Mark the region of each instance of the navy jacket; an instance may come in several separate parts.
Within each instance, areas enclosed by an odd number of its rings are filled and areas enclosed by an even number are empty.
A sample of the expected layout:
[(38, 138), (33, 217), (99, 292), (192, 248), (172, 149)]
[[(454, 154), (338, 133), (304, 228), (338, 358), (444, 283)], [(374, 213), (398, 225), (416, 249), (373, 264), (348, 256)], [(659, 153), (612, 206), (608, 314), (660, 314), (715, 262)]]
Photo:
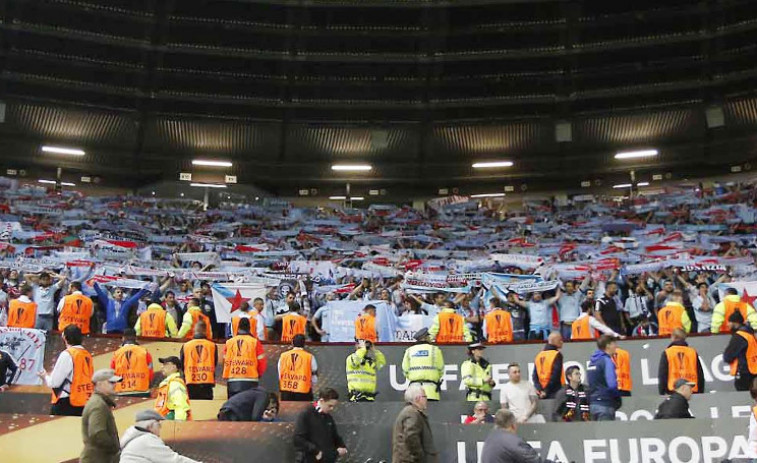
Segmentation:
[(609, 355), (603, 351), (597, 350), (591, 356), (587, 372), (589, 387), (589, 400), (590, 404), (600, 404), (608, 406), (614, 406), (616, 409), (620, 407), (621, 397), (617, 382), (617, 375), (614, 363)]

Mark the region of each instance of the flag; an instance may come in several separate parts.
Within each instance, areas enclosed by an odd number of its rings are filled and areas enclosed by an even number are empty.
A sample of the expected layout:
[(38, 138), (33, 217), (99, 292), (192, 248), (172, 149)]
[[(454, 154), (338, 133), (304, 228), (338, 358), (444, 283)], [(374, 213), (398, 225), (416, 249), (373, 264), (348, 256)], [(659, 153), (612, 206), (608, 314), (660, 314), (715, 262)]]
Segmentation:
[(244, 284), (242, 285), (220, 284), (215, 283), (211, 287), (216, 318), (219, 323), (229, 323), (234, 312), (238, 310), (245, 301), (251, 306), (255, 298), (265, 298), (266, 292), (266, 287), (261, 284)]

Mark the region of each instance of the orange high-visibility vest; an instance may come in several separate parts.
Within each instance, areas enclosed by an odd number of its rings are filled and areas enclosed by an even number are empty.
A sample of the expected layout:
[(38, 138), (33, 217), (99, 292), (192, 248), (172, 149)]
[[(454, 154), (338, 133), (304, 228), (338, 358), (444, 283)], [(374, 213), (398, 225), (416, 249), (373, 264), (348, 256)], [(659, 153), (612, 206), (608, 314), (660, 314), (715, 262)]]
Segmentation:
[(688, 381), (696, 384), (693, 389), (693, 392), (698, 392), (697, 354), (694, 348), (684, 346), (672, 346), (665, 349), (665, 353), (668, 361), (668, 378), (667, 389), (671, 391), (675, 390), (674, 385), (676, 380), (682, 378)]
[(512, 318), (510, 313), (501, 309), (495, 309), (486, 315), (485, 320), (487, 329), (486, 336), (487, 343), (496, 344), (513, 342)]
[[(167, 416), (172, 410), (167, 408), (169, 388), (173, 382), (180, 382), (186, 389), (186, 385), (181, 377), (178, 375), (169, 381), (163, 386), (158, 388), (154, 409), (162, 416)], [(191, 409), (187, 411), (187, 421), (192, 420)], [(187, 404), (191, 406), (188, 396), (187, 397)]]
[[(757, 341), (754, 336), (749, 333), (742, 331), (737, 331), (737, 334), (743, 337), (748, 343), (746, 354), (746, 359), (748, 370), (752, 375), (757, 375)], [(732, 376), (736, 376), (738, 371), (738, 359), (735, 359), (730, 365), (730, 373)]]
[(748, 307), (747, 303), (743, 301), (731, 301), (726, 298), (724, 301), (724, 319), (721, 325), (720, 330), (721, 333), (727, 333), (731, 331), (730, 329), (728, 320), (731, 315), (738, 310), (741, 314), (744, 321), (747, 321), (747, 317)]
[[(538, 353), (535, 359), (535, 365), (539, 382), (542, 388), (546, 388), (552, 375), (552, 371), (555, 360), (560, 351), (557, 350), (545, 350)], [(564, 370), (561, 374), (561, 385), (565, 384)]]
[(659, 333), (660, 336), (669, 336), (675, 328), (683, 328), (682, 317), (685, 310), (683, 307), (677, 304), (669, 304), (658, 311)]
[(259, 380), (258, 370), (257, 347), (259, 341), (255, 338), (249, 335), (238, 335), (226, 341), (225, 347), (223, 377), (227, 379), (238, 379)]
[(378, 339), (375, 325), (376, 321), (376, 318), (365, 314), (358, 317), (355, 321), (355, 339), (360, 340), (367, 340), (376, 343)]
[(210, 319), (199, 310), (189, 310), (192, 318), (192, 323), (191, 328), (187, 334), (185, 339), (193, 339), (195, 326), (199, 320), (203, 320), (206, 326), (206, 330), (205, 337), (209, 340), (213, 338), (212, 333), (212, 329)]
[(36, 313), (37, 305), (34, 301), (27, 302), (23, 302), (18, 299), (12, 299), (9, 304), (7, 327), (24, 328), (34, 328), (36, 321)]
[[(94, 385), (92, 382), (92, 376), (94, 372), (93, 365), (93, 360), (91, 355), (87, 350), (71, 347), (66, 349), (73, 361), (73, 367), (72, 380), (70, 386), (69, 401), (72, 406), (77, 407), (83, 407), (89, 399), (94, 390)], [(53, 389), (51, 401), (54, 404), (58, 402), (59, 397)]]
[(231, 320), (232, 324), (232, 337), (237, 336), (239, 323), (242, 318), (248, 318), (250, 325), (250, 333), (253, 337), (258, 338), (257, 331), (257, 311), (251, 311), (248, 316), (242, 316), (241, 314), (236, 316), (232, 316)]
[(215, 384), (216, 350), (217, 348), (215, 343), (206, 339), (194, 339), (182, 345), (184, 364), (184, 374), (187, 384)]
[(142, 392), (148, 392), (150, 389), (150, 378), (151, 380), (150, 367), (147, 360), (148, 352), (144, 347), (132, 344), (126, 344), (118, 349), (115, 353), (113, 359), (115, 374), (123, 378), (122, 382), (114, 384), (116, 393)]
[(631, 392), (633, 383), (632, 381), (631, 370), (630, 353), (623, 349), (617, 347), (615, 355), (611, 357), (616, 367), (616, 373), (618, 384), (618, 389), (621, 391)]
[(92, 314), (92, 310), (93, 304), (90, 298), (81, 294), (72, 294), (64, 297), (64, 302), (63, 307), (59, 315), (58, 323), (58, 327), (60, 331), (64, 330), (66, 326), (73, 324), (78, 326), (83, 334), (90, 334), (90, 321)]
[(439, 324), (439, 330), (436, 337), (436, 342), (439, 344), (454, 343), (462, 343), (464, 340), (464, 334), (463, 327), (465, 322), (463, 316), (459, 314), (446, 312), (442, 311), (437, 315)]
[(597, 331), (591, 328), (590, 320), (590, 316), (586, 316), (572, 322), (571, 329), (571, 340), (586, 340), (595, 339), (597, 336)]
[(307, 319), (306, 317), (296, 314), (288, 314), (283, 317), (282, 324), (282, 331), (281, 342), (291, 342), (294, 337), (298, 334), (305, 334)]
[(310, 392), (312, 385), (312, 354), (302, 349), (294, 349), (281, 354), (279, 362), (280, 366), (279, 377), (279, 383), (280, 391), (284, 391), (300, 393), (306, 393)]
[(163, 338), (166, 337), (166, 320), (167, 312), (164, 310), (148, 310), (140, 315), (140, 327), (142, 336), (149, 337)]

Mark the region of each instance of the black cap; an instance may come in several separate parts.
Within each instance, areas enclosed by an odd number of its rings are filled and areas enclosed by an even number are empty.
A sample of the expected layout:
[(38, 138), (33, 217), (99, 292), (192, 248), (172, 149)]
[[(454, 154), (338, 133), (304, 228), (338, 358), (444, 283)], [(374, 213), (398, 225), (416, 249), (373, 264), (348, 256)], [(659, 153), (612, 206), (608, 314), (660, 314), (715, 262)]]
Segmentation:
[(745, 321), (744, 320), (743, 316), (740, 311), (736, 311), (730, 315), (728, 319), (729, 322), (737, 323), (741, 324)]
[(182, 363), (178, 356), (170, 356), (169, 357), (159, 358), (159, 362), (163, 364), (167, 363), (171, 363), (177, 366), (177, 368), (181, 369), (182, 367)]
[(427, 328), (422, 328), (416, 332), (413, 337), (416, 341), (420, 341), (427, 337), (429, 334), (429, 332)]

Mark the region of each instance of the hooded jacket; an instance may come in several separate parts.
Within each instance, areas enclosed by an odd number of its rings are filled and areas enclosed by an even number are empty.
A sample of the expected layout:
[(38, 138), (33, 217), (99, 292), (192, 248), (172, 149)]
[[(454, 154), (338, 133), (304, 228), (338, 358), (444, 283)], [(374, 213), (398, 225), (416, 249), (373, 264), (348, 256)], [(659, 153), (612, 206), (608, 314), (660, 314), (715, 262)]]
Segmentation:
[(590, 404), (599, 404), (609, 406), (613, 406), (617, 409), (620, 407), (621, 397), (617, 382), (617, 375), (615, 366), (610, 355), (601, 350), (596, 350), (591, 357), (587, 372), (589, 387), (589, 400)]
[(121, 450), (121, 454), (120, 463), (200, 463), (195, 460), (182, 456), (175, 452), (163, 442), (161, 438), (142, 428), (136, 426), (132, 426), (126, 430), (120, 442)]

